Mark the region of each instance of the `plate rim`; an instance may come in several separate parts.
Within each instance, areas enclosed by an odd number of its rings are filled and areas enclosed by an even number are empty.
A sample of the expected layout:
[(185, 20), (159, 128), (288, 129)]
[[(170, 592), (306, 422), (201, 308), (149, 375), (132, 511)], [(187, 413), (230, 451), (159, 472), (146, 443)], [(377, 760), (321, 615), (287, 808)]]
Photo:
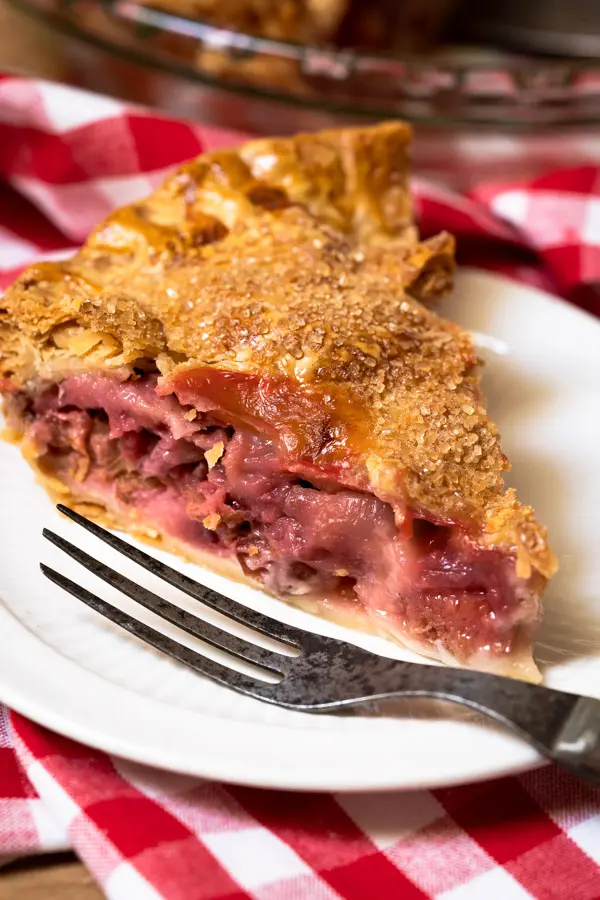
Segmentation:
[[(282, 781), (270, 762), (263, 763), (260, 770), (246, 771), (241, 775), (232, 774), (229, 764), (219, 765), (224, 755), (212, 751), (196, 766), (184, 760), (178, 752), (166, 757), (163, 748), (140, 744), (145, 736), (137, 726), (132, 727), (138, 733), (117, 736), (113, 731), (101, 731), (102, 722), (86, 722), (77, 716), (80, 694), (77, 690), (70, 695), (64, 693), (65, 679), (56, 677), (56, 669), (76, 670), (85, 682), (97, 682), (105, 696), (103, 707), (126, 696), (134, 698), (135, 705), (147, 707), (147, 717), (155, 722), (161, 710), (168, 710), (169, 718), (186, 719), (204, 724), (219, 723), (220, 736), (217, 742), (221, 751), (225, 732), (231, 732), (231, 736), (243, 728), (246, 751), (250, 747), (252, 738), (260, 745), (267, 729), (273, 739), (290, 732), (290, 727), (270, 723), (232, 722), (214, 715), (173, 706), (162, 701), (142, 695), (124, 686), (120, 686), (62, 656), (58, 651), (41, 641), (4, 606), (0, 601), (0, 628), (9, 641), (0, 658), (0, 700), (12, 710), (61, 735), (130, 762), (180, 774), (232, 784), (259, 788), (305, 792), (373, 793), (441, 788), (519, 774), (547, 764), (530, 746), (515, 739), (515, 760), (503, 766), (487, 767), (484, 763), (467, 775), (463, 771), (440, 777), (417, 779), (413, 777), (377, 777), (359, 784), (346, 778), (335, 779), (330, 774), (320, 778), (304, 777)], [(48, 706), (17, 689), (6, 689), (3, 676), (7, 667), (18, 673), (28, 669), (28, 657), (23, 641), (46, 659), (53, 658), (56, 664), (45, 675), (42, 694), (49, 692), (51, 696), (67, 701), (61, 706)], [(311, 733), (311, 741), (324, 744), (319, 738), (330, 733), (316, 730)], [(96, 708), (92, 719), (106, 718), (106, 710)], [(11, 640), (11, 630), (21, 638), (20, 650)], [(505, 735), (489, 731), (496, 739)], [(210, 738), (210, 727), (202, 740)]]

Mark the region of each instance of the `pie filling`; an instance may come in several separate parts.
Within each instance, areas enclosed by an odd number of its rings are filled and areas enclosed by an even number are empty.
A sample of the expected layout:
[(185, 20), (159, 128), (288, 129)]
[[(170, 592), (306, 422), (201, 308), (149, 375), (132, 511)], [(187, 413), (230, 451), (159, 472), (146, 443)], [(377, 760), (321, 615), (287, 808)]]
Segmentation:
[(366, 617), (371, 627), (441, 659), (496, 669), (511, 665), (522, 650), (525, 656), (539, 617), (538, 595), (530, 583), (516, 577), (514, 558), (498, 550), (478, 547), (461, 528), (409, 517), (399, 530), (391, 505), (371, 494), (348, 486), (329, 472), (319, 476), (317, 467), (289, 454), (276, 433), (222, 410), (207, 412), (220, 398), (183, 406), (174, 394), (160, 395), (155, 374), (124, 382), (106, 375), (78, 374), (57, 383), (45, 383), (29, 394), (14, 394), (7, 399), (9, 423), (22, 432), (43, 473), (63, 481), (78, 498), (100, 500), (120, 516), (128, 516), (189, 547), (237, 558), (245, 572), (281, 599), (314, 599), (343, 615)]

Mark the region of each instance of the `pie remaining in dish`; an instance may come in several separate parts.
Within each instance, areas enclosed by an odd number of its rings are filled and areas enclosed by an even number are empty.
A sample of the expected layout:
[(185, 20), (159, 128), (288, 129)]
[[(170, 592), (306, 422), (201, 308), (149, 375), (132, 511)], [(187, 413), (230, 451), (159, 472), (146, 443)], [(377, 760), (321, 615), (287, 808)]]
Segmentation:
[(482, 399), (476, 354), (468, 334), (421, 303), (446, 291), (451, 281), (454, 242), (446, 233), (420, 243), (412, 218), (406, 156), (411, 130), (400, 122), (377, 126), (250, 142), (237, 150), (212, 153), (182, 166), (148, 199), (118, 211), (96, 228), (81, 251), (68, 261), (40, 263), (29, 268), (6, 293), (0, 320), (0, 365), (9, 439), (17, 442), (51, 496), (105, 522), (197, 560), (218, 560), (278, 597), (363, 629), (375, 631), (446, 662), (537, 678), (530, 650), (540, 615), (540, 596), (556, 565), (543, 528), (502, 482), (508, 464)]
[[(369, 4), (360, 0), (133, 0), (138, 4), (236, 32), (307, 47), (334, 48), (372, 53), (419, 53), (429, 51), (442, 39), (456, 5), (456, 0), (370, 0)], [(193, 41), (180, 29), (155, 36), (157, 43), (169, 54), (194, 63), (205, 74), (228, 82), (282, 90), (297, 96), (316, 96), (324, 90), (323, 72), (327, 68), (319, 54), (312, 61), (310, 52), (301, 59), (283, 47), (273, 46), (270, 51), (253, 49), (251, 39), (243, 54), (228, 51), (229, 39), (224, 34), (221, 41)], [(91, 3), (77, 12), (87, 20), (100, 18), (104, 32), (110, 21)], [(385, 71), (386, 97), (396, 77)], [(358, 88), (349, 75), (347, 89), (352, 95)]]
[(301, 44), (329, 44), (343, 47), (366, 48), (377, 50), (403, 50), (416, 51), (429, 48), (433, 40), (441, 31), (456, 4), (455, 0), (372, 0), (368, 5), (361, 0), (134, 0), (142, 5), (154, 6), (169, 12), (248, 34)]
[(143, 5), (156, 6), (168, 12), (208, 22), (217, 26), (228, 28), (244, 33), (253, 34), (278, 40), (290, 40), (299, 43), (317, 43), (333, 40), (348, 7), (348, 0), (144, 0)]

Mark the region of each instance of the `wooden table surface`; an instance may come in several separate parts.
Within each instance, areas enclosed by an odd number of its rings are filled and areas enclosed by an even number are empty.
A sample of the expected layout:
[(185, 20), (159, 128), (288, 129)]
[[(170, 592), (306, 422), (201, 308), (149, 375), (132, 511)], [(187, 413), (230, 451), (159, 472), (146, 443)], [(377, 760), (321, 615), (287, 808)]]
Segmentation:
[(51, 856), (41, 857), (10, 864), (0, 870), (0, 900), (102, 900), (103, 895), (86, 870), (71, 854), (57, 854)]
[[(25, 860), (0, 868), (0, 900), (100, 900), (103, 896), (85, 869), (72, 854), (60, 854)], [(59, 80), (64, 70), (53, 35), (43, 26), (9, 7), (4, 0), (0, 0), (0, 70), (15, 70)]]

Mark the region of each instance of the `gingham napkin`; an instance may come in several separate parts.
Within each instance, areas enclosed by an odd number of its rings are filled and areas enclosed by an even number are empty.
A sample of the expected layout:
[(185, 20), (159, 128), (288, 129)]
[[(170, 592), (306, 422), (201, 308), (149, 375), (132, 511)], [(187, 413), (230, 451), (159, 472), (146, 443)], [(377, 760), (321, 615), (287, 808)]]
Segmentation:
[[(598, 900), (600, 896), (600, 792), (548, 767), (523, 776), (472, 786), (407, 794), (351, 795), (306, 795), (232, 787), (156, 771), (108, 756), (58, 736), (0, 707), (0, 858), (73, 847), (108, 896), (117, 900), (362, 900), (367, 897), (400, 900), (528, 900)], [(60, 254), (79, 243), (96, 221), (118, 205), (145, 195), (173, 164), (207, 149), (233, 142), (240, 137), (187, 124), (56, 85), (0, 75), (0, 287), (32, 259)], [(600, 169), (590, 166), (548, 175), (530, 184), (483, 186), (467, 198), (415, 181), (423, 233), (446, 228), (458, 235), (462, 261), (492, 268), (549, 289), (600, 314)]]

